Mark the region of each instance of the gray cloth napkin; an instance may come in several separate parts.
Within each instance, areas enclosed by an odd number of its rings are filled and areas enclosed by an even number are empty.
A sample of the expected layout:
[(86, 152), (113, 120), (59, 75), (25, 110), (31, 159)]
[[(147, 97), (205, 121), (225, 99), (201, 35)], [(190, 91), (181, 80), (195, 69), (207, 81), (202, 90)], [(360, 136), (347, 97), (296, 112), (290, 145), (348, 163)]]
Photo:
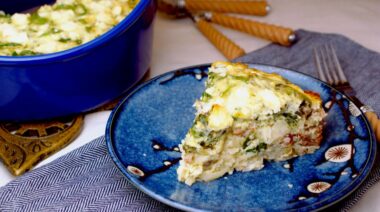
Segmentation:
[[(0, 211), (170, 211), (175, 210), (149, 197), (131, 185), (115, 167), (107, 152), (104, 137), (100, 137), (86, 145), (75, 150), (49, 164), (25, 174), (0, 189)], [(241, 62), (270, 64), (288, 68), (316, 76), (316, 73), (312, 58), (312, 48), (320, 44), (331, 43), (335, 46), (338, 56), (350, 82), (356, 90), (360, 99), (365, 103), (371, 105), (378, 113), (380, 109), (380, 95), (378, 91), (380, 82), (380, 54), (369, 50), (340, 35), (314, 33), (298, 29), (297, 34), (299, 41), (290, 48), (283, 47), (273, 44), (248, 54), (236, 60)], [(333, 207), (334, 211), (346, 211), (354, 205), (372, 185), (378, 182), (380, 178), (380, 160), (377, 156), (377, 161), (372, 171), (360, 188), (343, 201)]]

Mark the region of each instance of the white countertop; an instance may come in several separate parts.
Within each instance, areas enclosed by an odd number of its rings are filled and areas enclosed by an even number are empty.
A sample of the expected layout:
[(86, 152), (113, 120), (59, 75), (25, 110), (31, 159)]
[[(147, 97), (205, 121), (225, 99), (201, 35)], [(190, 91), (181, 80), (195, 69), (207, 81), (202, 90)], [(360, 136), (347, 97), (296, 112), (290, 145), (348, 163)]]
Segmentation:
[[(272, 8), (271, 13), (265, 17), (255, 17), (256, 20), (272, 23), (289, 27), (296, 29), (304, 29), (312, 31), (342, 34), (370, 49), (380, 52), (380, 2), (377, 0), (321, 0), (317, 1), (307, 0), (272, 0), (268, 2)], [(225, 59), (200, 33), (189, 19), (182, 19), (176, 20), (168, 19), (159, 14), (156, 18), (153, 53), (153, 59), (150, 73), (151, 77), (164, 73), (171, 70), (187, 66), (206, 63)], [(75, 149), (104, 134), (106, 124), (110, 111), (105, 111), (86, 115), (83, 131), (75, 141), (59, 152), (53, 155), (39, 164), (38, 166), (44, 165), (61, 156)], [(224, 33), (234, 41), (244, 48), (246, 52), (250, 52), (260, 48), (268, 44), (269, 42), (238, 32), (218, 27)], [(351, 211), (380, 211), (380, 182), (372, 187), (354, 207)], [(0, 186), (4, 185), (15, 178), (8, 172), (4, 166), (0, 163)]]

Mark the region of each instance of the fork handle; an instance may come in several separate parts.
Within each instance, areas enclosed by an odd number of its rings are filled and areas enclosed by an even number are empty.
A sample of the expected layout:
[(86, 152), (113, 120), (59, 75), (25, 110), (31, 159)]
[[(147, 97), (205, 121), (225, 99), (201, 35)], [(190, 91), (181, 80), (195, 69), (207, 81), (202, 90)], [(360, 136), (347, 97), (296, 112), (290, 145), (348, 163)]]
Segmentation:
[(366, 112), (365, 114), (370, 123), (371, 126), (375, 134), (377, 140), (380, 144), (380, 120), (377, 116), (376, 113), (372, 112)]
[(238, 45), (231, 40), (220, 32), (209, 23), (206, 21), (202, 19), (197, 19), (196, 24), (198, 28), (203, 34), (227, 59), (231, 60), (244, 55), (245, 53), (244, 49), (243, 49)]
[(284, 46), (290, 46), (295, 39), (295, 34), (293, 30), (289, 28), (271, 24), (232, 16), (214, 12), (206, 12), (205, 15), (206, 19), (214, 23), (230, 28), (244, 32), (261, 38), (266, 39)]
[(192, 11), (209, 11), (233, 13), (244, 14), (250, 15), (263, 16), (267, 15), (270, 9), (269, 4), (265, 1), (243, 1), (237, 0), (233, 1), (229, 0), (222, 0), (218, 1), (212, 0), (185, 0), (183, 4), (184, 4), (187, 10)]

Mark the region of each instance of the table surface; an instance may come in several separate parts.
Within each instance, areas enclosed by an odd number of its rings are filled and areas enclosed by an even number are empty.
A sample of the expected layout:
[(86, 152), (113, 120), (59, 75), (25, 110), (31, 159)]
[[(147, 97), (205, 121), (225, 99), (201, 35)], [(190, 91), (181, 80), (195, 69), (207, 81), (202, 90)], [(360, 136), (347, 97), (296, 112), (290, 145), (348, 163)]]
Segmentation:
[[(380, 2), (376, 0), (364, 0), (360, 1), (352, 0), (322, 0), (318, 1), (304, 0), (272, 0), (268, 2), (272, 8), (271, 13), (265, 17), (255, 17), (256, 20), (272, 23), (289, 27), (296, 29), (304, 29), (317, 32), (336, 33), (342, 34), (348, 37), (366, 47), (375, 51), (380, 52), (380, 27), (379, 23), (380, 15)], [(164, 16), (158, 13), (155, 23), (155, 28), (153, 52), (153, 59), (151, 67), (151, 77), (164, 73), (171, 70), (191, 65), (207, 63), (219, 60), (226, 60), (200, 33), (189, 19), (177, 19), (179, 20), (168, 19)], [(40, 163), (37, 167), (44, 165), (104, 134), (106, 123), (111, 111), (104, 111), (87, 115), (85, 118), (85, 124), (82, 132), (72, 143), (62, 150)], [(218, 27), (222, 32), (244, 48), (246, 52), (250, 52), (266, 46), (269, 42), (246, 34)], [(364, 197), (353, 207), (352, 211), (380, 211), (380, 183), (378, 183), (364, 195)], [(4, 166), (0, 163), (0, 186), (4, 185), (15, 178), (8, 172)]]

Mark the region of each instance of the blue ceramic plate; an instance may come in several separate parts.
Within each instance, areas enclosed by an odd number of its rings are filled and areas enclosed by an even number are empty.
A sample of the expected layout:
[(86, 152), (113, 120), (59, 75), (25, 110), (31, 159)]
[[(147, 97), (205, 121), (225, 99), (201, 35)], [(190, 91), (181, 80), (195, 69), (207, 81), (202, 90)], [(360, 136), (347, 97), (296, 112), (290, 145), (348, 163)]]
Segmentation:
[(278, 73), (304, 89), (318, 92), (323, 100), (323, 104), (328, 114), (321, 148), (312, 154), (281, 162), (267, 162), (262, 170), (249, 172), (238, 172), (208, 183), (198, 182), (190, 187), (177, 181), (176, 171), (180, 154), (177, 147), (192, 124), (195, 110), (192, 106), (194, 102), (202, 93), (207, 75), (208, 65), (185, 68), (164, 74), (149, 81), (139, 87), (122, 101), (112, 113), (107, 125), (106, 138), (109, 152), (116, 165), (132, 184), (155, 199), (174, 207), (185, 210), (245, 211), (249, 210), (262, 211), (307, 211), (325, 208), (333, 204), (347, 196), (361, 184), (368, 174), (374, 162), (376, 151), (376, 143), (367, 121), (363, 115), (353, 103), (328, 85), (312, 77), (296, 72), (276, 67), (255, 64), (251, 66), (264, 71)]

